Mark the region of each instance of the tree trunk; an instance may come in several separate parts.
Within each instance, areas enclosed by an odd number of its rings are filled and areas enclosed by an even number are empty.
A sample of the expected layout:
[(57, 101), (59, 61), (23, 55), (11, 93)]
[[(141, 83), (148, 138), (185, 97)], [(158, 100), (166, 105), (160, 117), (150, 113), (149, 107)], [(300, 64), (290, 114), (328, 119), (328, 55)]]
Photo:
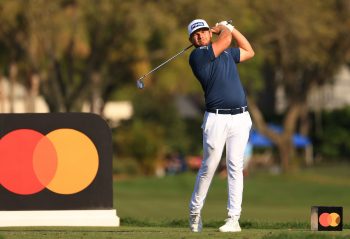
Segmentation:
[(0, 76), (0, 113), (5, 113), (5, 94), (3, 84), (5, 79), (4, 78), (1, 74)]
[(304, 136), (308, 136), (309, 135), (310, 127), (310, 123), (309, 114), (308, 116), (309, 111), (307, 105), (303, 105), (305, 106), (302, 106), (300, 114), (300, 129), (299, 133)]
[(101, 76), (102, 75), (97, 72), (94, 72), (92, 75), (92, 88), (91, 97), (90, 108), (90, 112), (93, 113), (101, 115), (102, 114), (103, 106), (103, 101), (101, 97), (101, 83), (102, 81)]
[(280, 166), (283, 172), (288, 172), (290, 163), (293, 153), (294, 148), (292, 139), (295, 132), (298, 118), (299, 118), (301, 105), (297, 103), (291, 104), (285, 116), (283, 124), (283, 132), (279, 133), (274, 131), (268, 127), (263, 116), (261, 112), (257, 106), (254, 100), (250, 98), (249, 101), (249, 110), (251, 114), (256, 127), (260, 133), (267, 137), (276, 145), (278, 149)]
[(260, 110), (257, 106), (255, 101), (253, 99), (249, 98), (248, 100), (249, 110), (254, 122), (254, 126), (256, 127), (259, 132), (267, 137), (272, 141), (275, 143), (279, 142), (280, 140), (280, 135), (276, 132), (269, 128)]
[(293, 154), (293, 144), (290, 136), (286, 135), (282, 135), (281, 138), (280, 142), (277, 145), (278, 150), (279, 154), (280, 161), (280, 165), (282, 172), (287, 173), (289, 170), (290, 172), (290, 164)]
[(40, 82), (40, 78), (38, 74), (37, 73), (33, 73), (30, 77), (30, 86), (28, 94), (29, 98), (28, 96), (26, 111), (29, 112), (36, 112), (36, 100), (39, 94)]
[(18, 70), (17, 63), (13, 62), (10, 64), (9, 81), (9, 111), (10, 113), (14, 113), (15, 111), (15, 106), (14, 108), (15, 102), (15, 87), (17, 80)]
[(297, 120), (299, 119), (302, 106), (298, 103), (292, 103), (289, 108), (285, 116), (283, 124), (283, 132), (281, 136), (280, 143), (278, 143), (279, 147), (281, 162), (281, 167), (284, 173), (289, 171), (290, 160), (291, 161), (294, 152), (293, 137), (294, 133), (296, 132)]

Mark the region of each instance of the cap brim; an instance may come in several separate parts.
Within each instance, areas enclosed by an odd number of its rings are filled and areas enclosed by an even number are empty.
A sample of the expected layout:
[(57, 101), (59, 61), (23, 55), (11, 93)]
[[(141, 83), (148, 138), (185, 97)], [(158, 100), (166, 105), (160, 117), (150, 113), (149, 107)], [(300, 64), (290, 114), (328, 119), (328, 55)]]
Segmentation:
[(195, 30), (191, 32), (190, 36), (191, 38), (192, 34), (202, 29), (205, 29), (210, 30), (210, 28), (206, 27), (201, 27), (197, 29), (195, 29)]

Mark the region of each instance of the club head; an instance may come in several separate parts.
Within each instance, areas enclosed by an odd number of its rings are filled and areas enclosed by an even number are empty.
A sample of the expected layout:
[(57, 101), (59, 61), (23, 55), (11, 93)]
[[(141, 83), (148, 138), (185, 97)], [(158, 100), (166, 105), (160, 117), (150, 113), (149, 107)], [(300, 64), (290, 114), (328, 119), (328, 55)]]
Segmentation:
[(137, 79), (137, 88), (139, 89), (143, 89), (144, 87), (144, 82), (143, 81), (139, 79), (138, 81)]

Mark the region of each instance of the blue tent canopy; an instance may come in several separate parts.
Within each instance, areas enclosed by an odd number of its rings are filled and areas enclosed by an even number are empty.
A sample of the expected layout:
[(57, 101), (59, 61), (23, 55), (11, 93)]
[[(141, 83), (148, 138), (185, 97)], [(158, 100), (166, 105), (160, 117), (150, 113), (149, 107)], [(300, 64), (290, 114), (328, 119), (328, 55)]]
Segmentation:
[(268, 139), (268, 138), (254, 130), (253, 130), (250, 135), (249, 139), (249, 143), (253, 145), (253, 146), (260, 147), (271, 147), (273, 145), (272, 141)]
[(311, 144), (311, 140), (307, 137), (303, 136), (299, 134), (294, 134), (293, 137), (293, 141), (294, 145), (298, 148), (303, 148)]
[[(269, 139), (260, 133), (256, 130), (252, 130), (250, 135), (249, 142), (251, 144), (256, 147), (271, 147), (273, 146), (273, 142)], [(311, 140), (309, 138), (299, 134), (294, 134), (293, 137), (293, 143), (295, 147), (300, 148), (304, 148), (311, 144)], [(283, 128), (280, 126), (272, 124), (268, 126), (273, 130), (279, 133), (283, 133)]]

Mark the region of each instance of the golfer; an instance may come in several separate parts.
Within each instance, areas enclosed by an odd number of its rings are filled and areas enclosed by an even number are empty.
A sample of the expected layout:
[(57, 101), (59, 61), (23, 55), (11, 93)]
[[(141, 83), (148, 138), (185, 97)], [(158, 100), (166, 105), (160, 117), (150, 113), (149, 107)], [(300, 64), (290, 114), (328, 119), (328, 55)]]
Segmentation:
[[(236, 232), (241, 231), (239, 220), (241, 212), (242, 197), (243, 191), (243, 161), (244, 153), (252, 123), (248, 110), (246, 98), (239, 76), (236, 64), (248, 60), (254, 56), (254, 52), (249, 42), (236, 28), (224, 21), (216, 24), (216, 26), (210, 29), (206, 21), (201, 19), (195, 19), (188, 26), (189, 39), (196, 48), (192, 51), (189, 59), (189, 63), (194, 74), (202, 86), (204, 93), (206, 110), (204, 117), (202, 126), (203, 132), (203, 160), (197, 176), (193, 192), (189, 206), (190, 214), (190, 229), (194, 232), (200, 232), (202, 228), (201, 212), (213, 177), (221, 158), (226, 143), (226, 160), (228, 179), (228, 201), (227, 205), (228, 213), (228, 217), (225, 224), (218, 229), (222, 232)], [(230, 48), (232, 40), (236, 41), (237, 47)], [(217, 35), (214, 41), (213, 34)]]

